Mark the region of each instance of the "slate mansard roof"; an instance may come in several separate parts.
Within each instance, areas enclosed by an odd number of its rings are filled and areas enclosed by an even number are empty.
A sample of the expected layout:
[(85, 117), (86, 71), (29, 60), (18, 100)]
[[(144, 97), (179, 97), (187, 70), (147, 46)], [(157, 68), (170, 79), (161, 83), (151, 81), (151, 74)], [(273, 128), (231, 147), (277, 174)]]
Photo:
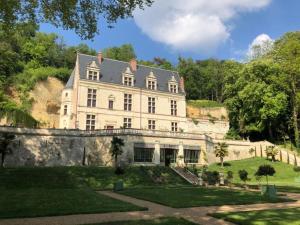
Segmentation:
[[(101, 64), (99, 64), (97, 56), (93, 56), (82, 54), (78, 54), (80, 79), (85, 80), (87, 79), (87, 67), (94, 61), (100, 70), (100, 80), (88, 80), (94, 82), (101, 82), (117, 84), (122, 85), (122, 75), (130, 65), (126, 62), (105, 58), (103, 58)], [(146, 89), (146, 79), (152, 71), (155, 76), (157, 80), (157, 90), (164, 92), (169, 92), (168, 87), (168, 82), (174, 77), (178, 85), (178, 90), (179, 94), (184, 94), (184, 90), (181, 89), (180, 84), (180, 77), (178, 72), (152, 67), (137, 64), (137, 71), (133, 72), (135, 81), (133, 86), (139, 88)], [(66, 88), (72, 88), (74, 80), (74, 69), (67, 83)]]

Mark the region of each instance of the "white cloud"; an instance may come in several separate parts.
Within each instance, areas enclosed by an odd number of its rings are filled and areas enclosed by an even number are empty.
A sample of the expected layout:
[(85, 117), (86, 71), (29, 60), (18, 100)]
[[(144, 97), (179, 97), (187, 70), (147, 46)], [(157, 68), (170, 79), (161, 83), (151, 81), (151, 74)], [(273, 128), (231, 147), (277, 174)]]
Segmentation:
[(263, 55), (272, 49), (272, 48), (274, 41), (269, 35), (265, 34), (260, 34), (255, 38), (249, 46), (247, 53), (247, 56), (249, 59), (256, 58)]
[(273, 0), (188, 0), (184, 1), (180, 0), (155, 0), (152, 6), (143, 10), (136, 10), (134, 13), (134, 18), (135, 22), (140, 29), (153, 40), (166, 44), (176, 49), (192, 51), (200, 51), (211, 52), (216, 49), (219, 45), (227, 40), (230, 36), (230, 28), (233, 26), (228, 23), (241, 12), (258, 10), (268, 5)]

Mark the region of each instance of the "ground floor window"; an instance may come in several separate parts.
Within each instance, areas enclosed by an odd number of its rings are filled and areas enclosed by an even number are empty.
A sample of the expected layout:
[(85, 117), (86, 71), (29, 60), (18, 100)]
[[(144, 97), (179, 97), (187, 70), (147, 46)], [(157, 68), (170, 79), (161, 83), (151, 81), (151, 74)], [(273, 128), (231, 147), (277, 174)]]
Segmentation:
[(123, 123), (123, 128), (126, 128), (124, 129), (128, 128), (132, 128), (132, 119), (130, 118), (124, 118)]
[(176, 122), (171, 122), (171, 128), (172, 132), (177, 132), (178, 130), (178, 123)]
[(96, 117), (95, 115), (87, 114), (86, 117), (86, 130), (95, 130), (95, 125)]
[(160, 162), (167, 163), (165, 164), (174, 163), (176, 162), (177, 154), (177, 150), (175, 149), (161, 148), (160, 151)]
[(148, 120), (148, 129), (151, 130), (155, 130), (156, 128), (156, 121), (154, 120)]
[(195, 150), (185, 149), (184, 152), (184, 162), (187, 163), (198, 163), (199, 159), (200, 152), (199, 150)]
[(153, 158), (154, 148), (149, 148), (135, 147), (134, 150), (134, 162), (152, 162)]

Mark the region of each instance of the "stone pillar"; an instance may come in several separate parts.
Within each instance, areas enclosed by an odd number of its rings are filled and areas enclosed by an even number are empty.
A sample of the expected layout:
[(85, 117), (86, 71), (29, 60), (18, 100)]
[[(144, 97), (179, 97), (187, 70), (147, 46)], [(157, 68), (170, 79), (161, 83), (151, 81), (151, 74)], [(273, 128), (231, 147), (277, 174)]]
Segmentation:
[(153, 162), (158, 165), (160, 164), (160, 145), (159, 141), (155, 141), (154, 152), (154, 158)]
[(184, 149), (183, 142), (180, 142), (179, 145), (179, 147), (176, 162), (177, 160), (177, 165), (180, 166), (184, 166)]

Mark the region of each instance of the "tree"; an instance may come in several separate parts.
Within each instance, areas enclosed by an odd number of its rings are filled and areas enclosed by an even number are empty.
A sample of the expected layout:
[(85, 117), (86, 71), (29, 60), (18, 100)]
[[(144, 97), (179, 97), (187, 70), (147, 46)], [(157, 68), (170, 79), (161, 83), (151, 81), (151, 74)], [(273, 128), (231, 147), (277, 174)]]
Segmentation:
[(263, 165), (259, 166), (259, 167), (256, 173), (255, 172), (255, 176), (265, 176), (266, 178), (267, 186), (268, 184), (268, 176), (273, 176), (276, 172), (274, 168), (270, 165)]
[(279, 153), (279, 149), (274, 146), (268, 146), (265, 151), (268, 159), (270, 156), (273, 162), (277, 161), (276, 160), (276, 158), (275, 158), (278, 154)]
[(111, 143), (111, 149), (110, 149), (112, 157), (114, 157), (115, 163), (115, 167), (117, 167), (118, 160), (118, 156), (122, 154), (123, 153), (123, 149), (122, 148), (124, 145), (124, 140), (120, 138), (116, 137), (113, 137)]
[(0, 145), (1, 161), (1, 168), (3, 167), (5, 159), (6, 154), (9, 154), (12, 150), (12, 149), (9, 145), (11, 144), (14, 139), (15, 141), (15, 135), (8, 133), (2, 133), (0, 136)]
[(220, 158), (221, 166), (222, 168), (224, 165), (223, 166), (224, 162), (223, 164), (224, 160), (224, 157), (228, 156), (229, 152), (228, 151), (228, 145), (224, 142), (220, 143), (220, 142), (215, 146), (215, 150), (214, 152), (217, 158), (218, 157)]
[(240, 179), (244, 182), (245, 185), (248, 180), (248, 172), (245, 170), (239, 170), (239, 173), (238, 171)]
[(0, 23), (3, 23), (4, 30), (8, 32), (20, 21), (29, 21), (36, 24), (43, 22), (49, 23), (57, 27), (61, 27), (65, 29), (74, 29), (79, 36), (84, 39), (92, 39), (99, 30), (97, 26), (99, 15), (102, 15), (106, 20), (110, 26), (120, 18), (121, 19), (132, 16), (133, 11), (137, 8), (143, 9), (146, 6), (150, 6), (154, 0), (126, 0), (128, 1), (120, 0), (111, 1), (99, 0), (32, 0), (28, 1), (18, 0), (11, 0), (9, 1), (2, 1), (0, 9)]
[(103, 56), (107, 58), (123, 61), (129, 62), (132, 59), (136, 58), (136, 55), (133, 46), (130, 44), (125, 44), (118, 47), (113, 47), (107, 48), (103, 50)]

